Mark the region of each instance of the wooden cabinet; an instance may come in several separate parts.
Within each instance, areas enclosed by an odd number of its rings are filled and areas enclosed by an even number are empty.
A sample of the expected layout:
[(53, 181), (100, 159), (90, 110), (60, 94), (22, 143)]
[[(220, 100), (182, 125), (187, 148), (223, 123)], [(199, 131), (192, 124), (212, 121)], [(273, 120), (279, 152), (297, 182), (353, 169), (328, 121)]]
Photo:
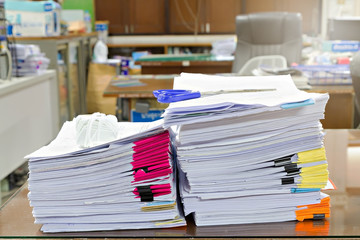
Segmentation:
[(206, 0), (204, 10), (205, 8), (204, 21), (204, 33), (235, 33), (235, 21), (236, 15), (241, 14), (241, 1), (237, 0)]
[(165, 0), (130, 0), (130, 6), (129, 10), (130, 14), (129, 19), (130, 17), (129, 24), (129, 34), (143, 33), (147, 34), (148, 33), (165, 33)]
[(109, 33), (113, 35), (132, 34), (235, 34), (235, 21), (236, 15), (258, 12), (273, 11), (277, 11), (300, 12), (303, 17), (303, 32), (307, 34), (315, 34), (320, 32), (321, 0), (304, 0), (300, 1), (290, 0), (95, 0), (96, 14), (96, 20), (110, 20)]
[(181, 1), (177, 0), (169, 0), (169, 31), (172, 33), (194, 33), (196, 34), (200, 32), (200, 26), (199, 22), (200, 16), (200, 10), (199, 12), (200, 6), (201, 1), (197, 0), (188, 1), (188, 0)]
[(95, 0), (96, 12), (96, 20), (109, 20), (109, 34), (117, 35), (120, 34), (142, 34), (161, 33), (165, 33), (165, 0)]
[(177, 0), (169, 0), (169, 33), (174, 33), (235, 33), (235, 16), (241, 13), (241, 0), (235, 0), (185, 0), (181, 1)]
[(95, 10), (96, 20), (108, 20), (109, 22), (109, 33), (112, 34), (122, 34), (126, 33), (127, 18), (128, 10), (128, 1), (126, 0), (95, 0)]
[(321, 0), (304, 0), (300, 1), (290, 0), (245, 0), (244, 8), (243, 10), (245, 14), (257, 12), (277, 11), (298, 12), (302, 14), (303, 22), (303, 33), (310, 34), (315, 34), (320, 32)]

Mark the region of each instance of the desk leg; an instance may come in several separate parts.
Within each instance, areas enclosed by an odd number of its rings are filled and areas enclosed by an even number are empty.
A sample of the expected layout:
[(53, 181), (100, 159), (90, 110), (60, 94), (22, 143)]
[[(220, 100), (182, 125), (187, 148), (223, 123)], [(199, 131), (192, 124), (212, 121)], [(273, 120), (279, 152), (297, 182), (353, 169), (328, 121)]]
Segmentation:
[(122, 98), (119, 98), (119, 96), (116, 100), (116, 111), (115, 113), (118, 120), (119, 121), (123, 121), (123, 117), (122, 104)]
[(357, 101), (354, 99), (355, 104), (354, 109), (354, 128), (360, 128), (360, 107)]
[(130, 109), (129, 104), (129, 99), (125, 98), (117, 98), (116, 106), (117, 106), (116, 112), (116, 116), (119, 122), (120, 121), (129, 121), (130, 117), (129, 113)]

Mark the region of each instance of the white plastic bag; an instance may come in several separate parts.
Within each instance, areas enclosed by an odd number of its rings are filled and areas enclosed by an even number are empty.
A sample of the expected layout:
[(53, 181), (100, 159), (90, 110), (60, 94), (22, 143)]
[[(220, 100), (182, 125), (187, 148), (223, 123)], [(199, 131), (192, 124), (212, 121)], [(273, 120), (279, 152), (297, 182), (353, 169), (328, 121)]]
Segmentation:
[(76, 141), (78, 145), (85, 148), (92, 147), (98, 145), (115, 140), (117, 138), (119, 129), (118, 124), (117, 118), (113, 115), (106, 115), (102, 113), (94, 113), (90, 115), (80, 115), (75, 118), (76, 136)]

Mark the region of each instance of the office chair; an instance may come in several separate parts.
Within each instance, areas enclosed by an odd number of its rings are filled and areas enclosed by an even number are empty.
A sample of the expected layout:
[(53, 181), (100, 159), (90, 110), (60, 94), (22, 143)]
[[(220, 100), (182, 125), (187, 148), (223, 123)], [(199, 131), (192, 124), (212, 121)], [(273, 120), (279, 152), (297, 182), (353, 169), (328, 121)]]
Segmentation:
[(235, 54), (235, 58), (232, 69), (232, 73), (238, 73), (242, 66), (250, 59), (257, 56), (270, 55), (281, 55), (286, 57), (288, 67), (294, 62), (299, 63), (301, 59), (302, 39), (302, 17), (300, 13), (276, 12), (265, 12), (261, 13), (256, 13), (245, 15), (238, 15), (236, 18), (236, 26), (237, 44)]
[(246, 76), (255, 75), (254, 71), (258, 70), (258, 68), (262, 66), (271, 68), (276, 69), (285, 69), (287, 66), (287, 62), (285, 57), (281, 55), (263, 55), (265, 56), (260, 56), (254, 57), (248, 60), (241, 68), (238, 73), (238, 74), (242, 76)]
[(360, 52), (357, 52), (353, 57), (353, 58), (350, 64), (350, 71), (352, 80), (352, 84), (354, 89), (355, 95), (355, 114), (354, 119), (355, 127), (360, 128), (360, 123), (359, 125), (360, 119)]

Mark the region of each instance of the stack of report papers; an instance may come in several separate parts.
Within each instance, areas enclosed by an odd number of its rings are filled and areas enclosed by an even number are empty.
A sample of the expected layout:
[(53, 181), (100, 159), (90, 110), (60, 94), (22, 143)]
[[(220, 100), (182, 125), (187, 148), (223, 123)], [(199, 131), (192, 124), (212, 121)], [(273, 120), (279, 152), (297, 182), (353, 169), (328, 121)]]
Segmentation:
[(38, 45), (24, 44), (10, 44), (9, 47), (11, 51), (12, 55), (13, 72), (13, 76), (19, 77), (24, 76), (35, 75), (43, 73), (49, 67), (50, 59), (46, 57), (44, 53), (41, 52)]
[(173, 129), (176, 135), (174, 142), (179, 169), (180, 189), (185, 215), (193, 214), (196, 225), (201, 226), (272, 222), (311, 219), (321, 219), (329, 217), (329, 196), (319, 191), (328, 183), (328, 174), (326, 157), (323, 145), (323, 134), (320, 119), (324, 118), (324, 111), (328, 98), (327, 94), (308, 93), (298, 90), (289, 75), (279, 76), (242, 77), (212, 76), (197, 74), (182, 74), (174, 80), (174, 89), (183, 89), (203, 92), (220, 90), (275, 89), (271, 91), (219, 94), (185, 101), (171, 103), (164, 113), (165, 126)]
[(64, 232), (152, 228), (160, 228), (182, 226), (187, 225), (178, 208), (176, 189), (176, 176), (171, 149), (169, 132), (164, 130), (162, 121), (146, 123), (134, 123), (122, 122), (118, 123), (120, 131), (116, 140), (89, 148), (80, 148), (76, 142), (75, 120), (65, 123), (55, 140), (26, 157), (29, 161), (29, 199), (35, 219), (35, 223), (42, 224), (41, 231), (46, 232)]

